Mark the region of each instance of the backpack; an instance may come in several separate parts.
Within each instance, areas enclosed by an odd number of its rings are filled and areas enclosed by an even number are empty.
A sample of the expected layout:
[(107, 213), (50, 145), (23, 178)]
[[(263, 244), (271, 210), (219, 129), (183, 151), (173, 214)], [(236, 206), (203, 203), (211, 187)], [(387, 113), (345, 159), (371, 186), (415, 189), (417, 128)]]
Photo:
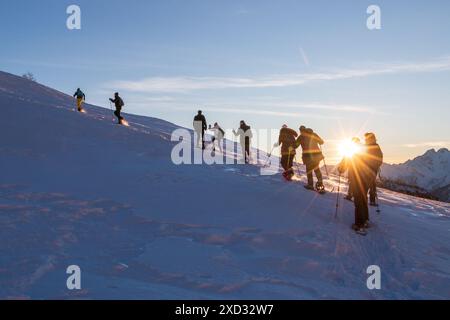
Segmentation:
[(220, 132), (222, 135), (223, 136), (225, 136), (225, 131), (220, 127), (218, 128)]
[(77, 91), (76, 95), (78, 99), (82, 99), (84, 97), (84, 93), (80, 90), (78, 91)]
[(119, 106), (122, 107), (124, 106), (124, 100), (123, 102), (122, 98), (118, 97), (119, 101), (118, 102)]

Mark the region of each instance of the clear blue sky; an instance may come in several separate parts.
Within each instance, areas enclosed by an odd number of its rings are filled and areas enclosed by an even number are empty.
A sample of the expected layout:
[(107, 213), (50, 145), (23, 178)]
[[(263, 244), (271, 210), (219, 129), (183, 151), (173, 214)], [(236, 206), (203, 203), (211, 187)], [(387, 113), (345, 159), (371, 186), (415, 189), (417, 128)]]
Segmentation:
[[(126, 102), (126, 112), (155, 116), (189, 127), (196, 109), (204, 109), (209, 122), (217, 121), (225, 128), (236, 127), (243, 118), (254, 128), (278, 128), (285, 123), (296, 129), (303, 123), (330, 141), (328, 153), (332, 158), (333, 140), (373, 131), (377, 133), (389, 162), (403, 161), (429, 149), (450, 146), (450, 40), (450, 2), (445, 0), (423, 1), (368, 1), (362, 0), (322, 1), (281, 0), (277, 1), (157, 0), (91, 0), (74, 1), (52, 0), (4, 0), (0, 12), (2, 48), (0, 52), (0, 70), (19, 74), (32, 71), (39, 82), (71, 94), (79, 87), (84, 90), (90, 103), (107, 106), (107, 98), (117, 89)], [(80, 5), (82, 12), (82, 30), (71, 31), (66, 28), (66, 7), (71, 4)], [(369, 31), (366, 26), (367, 8), (371, 3), (381, 7), (382, 30)]]

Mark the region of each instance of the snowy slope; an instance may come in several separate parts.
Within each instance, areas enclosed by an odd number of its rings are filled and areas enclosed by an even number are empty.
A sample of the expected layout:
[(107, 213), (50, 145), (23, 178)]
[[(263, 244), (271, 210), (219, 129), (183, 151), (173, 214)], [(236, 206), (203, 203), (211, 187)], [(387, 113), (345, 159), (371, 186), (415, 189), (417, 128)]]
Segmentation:
[[(450, 298), (450, 205), (385, 191), (380, 192), (382, 214), (370, 213), (374, 225), (366, 237), (357, 236), (349, 228), (353, 220), (352, 204), (341, 200), (338, 218), (334, 217), (336, 192), (321, 196), (304, 190), (299, 182), (286, 183), (278, 176), (260, 176), (258, 166), (226, 165), (174, 166), (170, 160), (171, 149), (170, 134), (177, 126), (158, 119), (127, 115), (131, 128), (114, 125), (109, 109), (87, 106), (88, 114), (73, 113), (73, 100), (61, 93), (4, 73), (0, 73), (0, 106), (6, 120), (0, 127), (0, 226), (0, 297), (4, 298), (171, 299), (245, 299), (399, 299)], [(66, 287), (66, 266), (77, 264), (82, 268), (82, 291), (69, 291)], [(382, 273), (382, 291), (369, 291), (366, 286), (366, 267), (380, 265)], [(336, 191), (337, 177), (333, 177), (325, 183)]]
[[(408, 161), (402, 164), (398, 164), (394, 165), (384, 164), (382, 168), (382, 177), (389, 180), (407, 184), (405, 185), (415, 186), (427, 191), (432, 194), (436, 191), (444, 192), (450, 188), (450, 150), (443, 148), (437, 151), (433, 149), (429, 150), (425, 154)], [(443, 199), (450, 202), (450, 198), (443, 193)]]

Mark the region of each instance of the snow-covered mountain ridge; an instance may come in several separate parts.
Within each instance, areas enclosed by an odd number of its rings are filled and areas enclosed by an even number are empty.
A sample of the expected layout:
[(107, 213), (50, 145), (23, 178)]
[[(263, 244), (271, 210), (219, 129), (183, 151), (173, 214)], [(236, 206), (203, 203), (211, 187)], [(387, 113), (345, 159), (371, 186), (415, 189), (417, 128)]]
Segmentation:
[(443, 148), (437, 151), (434, 149), (429, 150), (424, 154), (402, 164), (392, 165), (384, 164), (382, 168), (381, 175), (382, 179), (388, 180), (412, 187), (417, 187), (433, 195), (434, 194), (440, 191), (439, 198), (445, 201), (450, 201), (450, 192), (445, 193), (445, 190), (450, 191), (450, 152), (447, 148)]

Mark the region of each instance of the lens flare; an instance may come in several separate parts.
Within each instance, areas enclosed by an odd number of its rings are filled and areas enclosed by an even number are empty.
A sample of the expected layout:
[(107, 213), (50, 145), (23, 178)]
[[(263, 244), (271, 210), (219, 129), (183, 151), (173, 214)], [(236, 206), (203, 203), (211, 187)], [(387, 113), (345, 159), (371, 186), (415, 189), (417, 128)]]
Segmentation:
[(338, 146), (339, 155), (342, 157), (347, 157), (349, 158), (360, 151), (360, 147), (354, 142), (352, 140), (348, 139), (341, 142)]

